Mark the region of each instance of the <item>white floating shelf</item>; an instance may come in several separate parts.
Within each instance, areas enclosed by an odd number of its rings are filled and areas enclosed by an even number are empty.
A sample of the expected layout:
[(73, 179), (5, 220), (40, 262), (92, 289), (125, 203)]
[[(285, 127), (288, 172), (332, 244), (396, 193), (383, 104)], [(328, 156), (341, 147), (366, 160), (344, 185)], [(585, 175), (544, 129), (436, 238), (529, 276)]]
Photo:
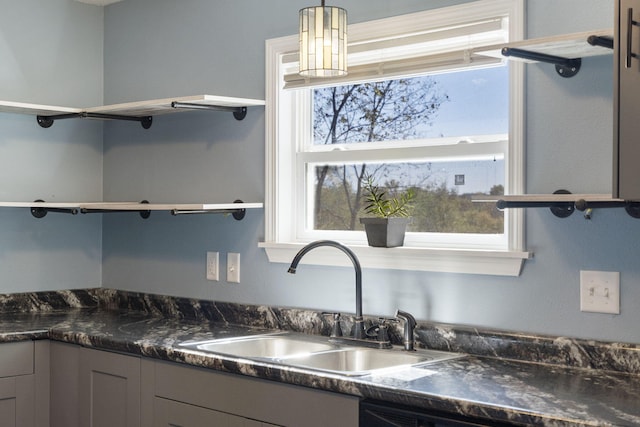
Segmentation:
[(173, 113), (194, 110), (219, 110), (231, 112), (237, 120), (243, 120), (247, 112), (247, 107), (264, 106), (265, 100), (208, 95), (197, 95), (150, 100), (94, 107), (83, 109), (5, 101), (0, 101), (0, 112), (27, 114), (36, 115), (40, 126), (46, 128), (51, 127), (55, 120), (75, 118), (91, 118), (107, 120), (114, 119), (137, 121), (141, 123), (144, 129), (148, 129), (152, 124), (152, 117), (156, 115)]
[(247, 203), (203, 204), (160, 204), (150, 203), (148, 204), (136, 202), (98, 202), (94, 203), (83, 203), (78, 206), (82, 209), (95, 210), (126, 210), (137, 211), (141, 210), (158, 211), (225, 211), (243, 209), (256, 209), (263, 208), (263, 203)]
[(39, 208), (54, 208), (67, 209), (80, 208), (81, 203), (73, 202), (0, 202), (0, 207), (30, 208), (34, 207)]
[(235, 219), (239, 220), (243, 218), (245, 209), (259, 209), (264, 207), (263, 203), (226, 203), (218, 204), (214, 203), (162, 204), (158, 204), (134, 202), (0, 202), (0, 208), (4, 207), (11, 208), (27, 208), (31, 210), (33, 215), (39, 218), (43, 217), (49, 212), (62, 212), (72, 214), (82, 213), (109, 212), (121, 212), (126, 211), (146, 213), (142, 218), (147, 218), (150, 211), (170, 211), (173, 215), (184, 214), (209, 213), (232, 213)]
[(525, 195), (511, 195), (479, 196), (473, 196), (473, 201), (478, 202), (496, 202), (501, 200), (509, 202), (528, 202), (543, 203), (566, 202), (574, 202), (579, 200), (583, 200), (587, 202), (624, 202), (624, 200), (614, 198), (609, 194), (529, 194)]
[(236, 108), (256, 106), (265, 106), (265, 101), (261, 100), (208, 95), (198, 95), (196, 96), (190, 96), (160, 99), (136, 102), (108, 105), (99, 107), (95, 107), (84, 110), (89, 113), (112, 114), (135, 117), (144, 116), (149, 116), (186, 111), (183, 109), (176, 109), (171, 105), (175, 102), (186, 104), (194, 104), (197, 106)]
[(263, 208), (263, 203), (222, 203), (224, 204), (208, 203), (168, 204), (160, 204), (132, 202), (0, 202), (0, 207), (8, 207), (29, 208), (33, 207), (52, 208), (73, 208), (84, 209), (107, 210), (130, 210), (134, 211), (141, 210), (155, 210), (159, 211), (166, 210), (221, 210), (244, 209), (252, 209)]
[(77, 108), (73, 108), (26, 103), (7, 101), (0, 101), (0, 112), (37, 115), (47, 115), (70, 114), (78, 114), (82, 112), (82, 110)]

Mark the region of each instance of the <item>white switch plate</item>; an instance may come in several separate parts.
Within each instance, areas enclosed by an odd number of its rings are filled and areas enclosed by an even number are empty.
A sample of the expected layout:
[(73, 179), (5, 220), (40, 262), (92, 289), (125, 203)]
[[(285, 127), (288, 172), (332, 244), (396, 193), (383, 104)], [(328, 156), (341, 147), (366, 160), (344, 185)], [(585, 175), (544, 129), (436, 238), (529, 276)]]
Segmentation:
[(240, 253), (227, 253), (227, 282), (236, 283), (240, 283)]
[(620, 314), (620, 301), (619, 272), (595, 271), (580, 271), (580, 310), (586, 312), (593, 312), (615, 314)]
[(219, 281), (219, 252), (207, 252), (206, 257), (206, 276), (207, 280), (214, 281)]

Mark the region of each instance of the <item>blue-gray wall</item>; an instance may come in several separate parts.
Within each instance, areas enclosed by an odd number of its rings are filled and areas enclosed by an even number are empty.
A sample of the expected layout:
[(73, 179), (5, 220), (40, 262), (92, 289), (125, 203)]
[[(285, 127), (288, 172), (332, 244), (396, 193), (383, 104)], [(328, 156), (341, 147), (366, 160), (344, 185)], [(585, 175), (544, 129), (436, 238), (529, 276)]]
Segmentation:
[[(518, 278), (374, 270), (364, 271), (364, 311), (370, 314), (391, 315), (397, 306), (412, 312), (420, 319), (515, 330), (640, 343), (636, 325), (640, 320), (640, 272), (637, 260), (640, 223), (618, 210), (597, 210), (589, 222), (577, 214), (561, 221), (545, 210), (527, 211), (527, 247), (535, 253)], [(297, 32), (297, 9), (309, 5), (304, 0), (251, 0), (227, 1), (195, 0), (128, 0), (104, 7), (104, 103), (113, 103), (202, 93), (255, 98), (264, 98), (264, 40)], [(287, 274), (285, 264), (270, 264), (256, 243), (264, 239), (263, 211), (250, 211), (241, 223), (224, 216), (171, 217), (168, 213), (154, 213), (148, 221), (133, 215), (105, 215), (102, 220), (102, 286), (227, 301), (353, 311), (353, 274), (350, 269), (303, 266), (295, 277)], [(244, 121), (238, 122), (225, 113), (188, 113), (156, 117), (152, 128), (144, 132), (136, 123), (104, 123), (103, 190), (106, 200), (197, 201), (225, 202), (238, 197), (250, 202), (264, 200), (264, 110), (253, 107)], [(548, 64), (527, 65), (527, 192), (547, 193), (563, 187), (576, 192), (609, 192), (611, 187), (612, 83), (612, 56), (584, 60), (583, 68), (574, 79), (561, 79)], [(534, 37), (612, 27), (613, 3), (599, 0), (537, 0), (527, 2), (528, 35)], [(618, 316), (579, 312), (579, 271), (583, 269), (621, 271), (622, 314)], [(461, 2), (410, 0), (353, 0), (333, 3), (347, 8), (352, 23)], [(241, 284), (207, 282), (204, 277), (205, 251), (220, 251), (223, 264), (229, 251), (242, 253)], [(0, 211), (4, 225), (26, 229), (16, 237), (16, 249), (0, 240), (0, 260), (21, 255), (22, 234), (28, 234), (27, 218)], [(77, 237), (78, 220), (57, 219), (56, 232)], [(1, 289), (13, 291), (19, 271), (29, 272), (28, 264), (8, 270)], [(31, 250), (41, 258), (52, 257), (60, 249), (50, 241)], [(103, 9), (59, 0), (63, 7), (99, 14)], [(67, 106), (82, 103), (80, 89), (69, 89)], [(60, 282), (68, 263), (58, 265), (48, 277)], [(52, 283), (33, 279), (22, 288), (52, 288)], [(1, 115), (3, 121), (11, 119), (11, 126), (19, 126), (23, 119)], [(60, 142), (62, 149), (77, 152), (79, 145)], [(42, 100), (31, 97), (28, 101), (64, 103), (59, 98)], [(69, 273), (72, 287), (84, 275)], [(77, 172), (81, 179), (91, 181), (93, 173)], [(86, 58), (89, 67), (102, 62), (94, 58)], [(17, 135), (40, 130), (27, 130), (26, 121)], [(49, 25), (65, 25), (65, 20), (56, 18)], [(92, 251), (80, 251), (85, 259)], [(86, 278), (86, 287), (95, 283)]]
[[(640, 234), (640, 223), (615, 210), (598, 210), (589, 222), (577, 214), (566, 220), (557, 219), (544, 209), (527, 212), (527, 247), (536, 253), (518, 278), (371, 270), (364, 271), (364, 311), (389, 316), (398, 306), (414, 313), (421, 319), (478, 325), (515, 330), (638, 342), (636, 301), (640, 301), (640, 284), (635, 243)], [(309, 4), (302, 0), (215, 2), (207, 1), (128, 0), (105, 8), (105, 99), (115, 102), (184, 94), (206, 93), (259, 98), (264, 96), (264, 39), (296, 33), (297, 10)], [(145, 223), (116, 216), (104, 217), (104, 286), (230, 301), (353, 311), (353, 274), (350, 269), (303, 266), (295, 277), (287, 274), (285, 264), (270, 264), (256, 244), (264, 238), (262, 213), (252, 212), (240, 223), (224, 217), (168, 218), (159, 215)], [(105, 195), (141, 198), (149, 194), (162, 199), (227, 201), (238, 196), (248, 201), (262, 200), (264, 113), (255, 108), (242, 123), (220, 115), (182, 115), (159, 119), (150, 132), (137, 132), (130, 138), (123, 124), (108, 124), (105, 135)], [(561, 79), (549, 65), (538, 64), (527, 66), (527, 96), (528, 192), (543, 193), (566, 187), (575, 192), (609, 192), (611, 184), (612, 86), (612, 57), (586, 59), (582, 70), (574, 79)], [(528, 1), (528, 33), (535, 37), (613, 27), (613, 3), (599, 0)], [(615, 316), (579, 312), (579, 271), (583, 269), (613, 270), (622, 272), (622, 315)], [(446, 2), (358, 0), (333, 3), (346, 7), (353, 23), (455, 3)], [(204, 281), (205, 251), (242, 253), (242, 283), (238, 285)], [(141, 175), (140, 184), (127, 181), (122, 175)], [(137, 171), (117, 166), (124, 164), (142, 167)]]
[[(78, 107), (100, 105), (103, 101), (103, 9), (68, 0), (0, 0), (0, 100)], [(35, 117), (15, 114), (0, 114), (0, 201), (32, 201), (40, 198), (49, 201), (102, 200), (102, 124), (98, 122), (68, 120), (57, 122), (51, 129), (42, 129), (36, 123)], [(27, 209), (0, 209), (0, 292), (12, 292), (101, 286), (101, 215), (90, 216), (51, 214), (41, 221), (33, 218)]]

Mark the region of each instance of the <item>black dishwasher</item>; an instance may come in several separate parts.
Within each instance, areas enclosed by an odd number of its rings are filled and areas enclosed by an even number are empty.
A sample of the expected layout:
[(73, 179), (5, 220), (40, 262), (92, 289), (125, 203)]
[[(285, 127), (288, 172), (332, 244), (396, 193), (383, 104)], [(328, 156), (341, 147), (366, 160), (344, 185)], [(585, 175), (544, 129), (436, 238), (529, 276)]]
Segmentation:
[(490, 421), (489, 422), (471, 419), (450, 414), (428, 413), (417, 409), (398, 406), (392, 406), (387, 403), (365, 400), (360, 403), (359, 427), (453, 427), (476, 426), (508, 426), (506, 424)]

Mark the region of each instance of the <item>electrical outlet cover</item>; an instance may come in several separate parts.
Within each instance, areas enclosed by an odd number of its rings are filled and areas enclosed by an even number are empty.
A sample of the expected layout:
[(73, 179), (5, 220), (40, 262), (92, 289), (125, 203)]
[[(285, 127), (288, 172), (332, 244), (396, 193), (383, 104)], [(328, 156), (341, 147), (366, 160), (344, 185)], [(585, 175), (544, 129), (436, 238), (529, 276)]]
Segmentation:
[(227, 282), (234, 283), (240, 283), (240, 253), (227, 253)]
[(207, 252), (206, 267), (206, 276), (207, 280), (214, 281), (219, 281), (219, 252)]
[(620, 301), (619, 272), (595, 271), (580, 271), (580, 310), (586, 312), (592, 312), (614, 314), (620, 314)]

